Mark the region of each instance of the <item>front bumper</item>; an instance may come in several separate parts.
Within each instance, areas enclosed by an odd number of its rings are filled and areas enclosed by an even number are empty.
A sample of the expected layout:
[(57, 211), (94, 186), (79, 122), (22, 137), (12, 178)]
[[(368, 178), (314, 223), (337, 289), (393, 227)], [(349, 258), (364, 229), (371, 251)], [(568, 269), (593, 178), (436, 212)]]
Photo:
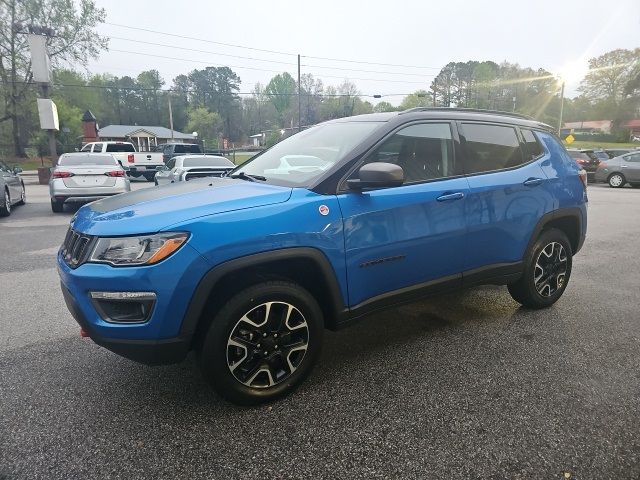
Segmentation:
[[(122, 356), (141, 363), (150, 364), (176, 363), (182, 360), (190, 349), (193, 332), (182, 328), (185, 316), (193, 295), (201, 279), (212, 266), (187, 243), (173, 255), (158, 264), (138, 267), (112, 267), (105, 264), (85, 263), (74, 269), (67, 265), (59, 253), (57, 260), (63, 295), (69, 310), (75, 319), (96, 343)], [(134, 292), (147, 291), (155, 293), (157, 299), (148, 320), (143, 323), (115, 323), (104, 320), (91, 298), (91, 292), (111, 292)]]

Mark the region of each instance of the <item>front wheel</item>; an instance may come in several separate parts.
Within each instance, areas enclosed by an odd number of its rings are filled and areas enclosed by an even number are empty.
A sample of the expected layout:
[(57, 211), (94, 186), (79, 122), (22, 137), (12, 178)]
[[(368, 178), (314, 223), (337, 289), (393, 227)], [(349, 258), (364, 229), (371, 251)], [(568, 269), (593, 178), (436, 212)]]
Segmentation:
[(18, 205), (22, 205), (26, 204), (26, 191), (25, 186), (26, 185), (22, 184), (21, 197), (19, 203), (18, 201)]
[(608, 182), (611, 188), (620, 188), (624, 186), (626, 182), (626, 181), (623, 175), (619, 173), (614, 173), (609, 177)]
[(319, 305), (310, 293), (297, 284), (284, 281), (270, 281), (247, 288), (229, 299), (213, 319), (199, 352), (200, 367), (204, 375), (218, 393), (231, 402), (242, 405), (252, 405), (271, 401), (292, 391), (309, 375), (320, 353), (323, 334), (323, 317)]
[(0, 217), (5, 217), (10, 215), (11, 213), (11, 200), (10, 195), (7, 189), (5, 189), (4, 194), (5, 195), (0, 196)]
[(572, 251), (571, 246), (565, 234), (557, 229), (550, 229), (542, 232), (542, 233), (525, 259), (524, 270), (520, 280), (508, 285), (508, 289), (513, 299), (528, 308), (537, 309), (548, 307), (557, 301), (562, 295), (568, 283), (571, 274), (572, 264)]

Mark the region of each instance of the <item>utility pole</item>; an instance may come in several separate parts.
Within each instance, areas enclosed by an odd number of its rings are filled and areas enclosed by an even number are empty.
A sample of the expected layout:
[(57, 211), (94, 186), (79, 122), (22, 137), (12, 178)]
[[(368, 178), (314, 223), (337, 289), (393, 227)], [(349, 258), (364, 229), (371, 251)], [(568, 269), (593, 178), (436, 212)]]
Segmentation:
[(301, 62), (301, 57), (299, 53), (298, 56), (298, 64), (297, 62), (298, 68), (298, 131), (301, 131), (301, 68), (300, 70)]
[(563, 121), (563, 116), (564, 98), (564, 94), (565, 82), (563, 78), (561, 86), (560, 100), (560, 105), (559, 122), (558, 125), (558, 134), (560, 137)]
[(168, 95), (168, 99), (169, 117), (170, 126), (171, 134), (171, 140), (173, 143), (174, 139), (174, 133), (173, 118), (172, 113), (171, 96), (170, 98), (171, 93), (169, 91)]

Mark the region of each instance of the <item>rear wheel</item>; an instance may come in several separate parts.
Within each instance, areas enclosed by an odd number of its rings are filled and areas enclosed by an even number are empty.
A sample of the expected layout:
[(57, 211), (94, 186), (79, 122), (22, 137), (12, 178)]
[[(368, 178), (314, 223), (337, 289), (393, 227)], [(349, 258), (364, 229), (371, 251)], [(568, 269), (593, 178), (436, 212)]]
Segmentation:
[(144, 173), (143, 175), (146, 180), (150, 182), (154, 181), (155, 173)]
[(508, 289), (513, 299), (528, 308), (537, 309), (548, 307), (557, 301), (562, 295), (568, 283), (571, 274), (572, 262), (572, 251), (571, 246), (565, 234), (557, 229), (550, 229), (542, 232), (542, 233), (525, 259), (525, 266), (522, 276), (518, 281), (508, 285)]
[(320, 353), (323, 333), (322, 313), (315, 299), (305, 289), (294, 283), (282, 281), (272, 281), (259, 284), (244, 290), (232, 297), (214, 317), (199, 352), (199, 362), (203, 374), (221, 396), (236, 404), (249, 405), (271, 401), (290, 392), (308, 376)]
[(63, 212), (64, 207), (64, 203), (60, 201), (57, 201), (53, 199), (51, 199), (51, 207), (53, 212), (55, 213), (59, 213)]
[(10, 216), (11, 212), (11, 202), (10, 195), (8, 189), (5, 189), (3, 197), (0, 198), (0, 217)]
[(626, 182), (626, 181), (623, 175), (619, 173), (614, 173), (608, 178), (608, 182), (611, 188), (619, 188), (623, 187)]

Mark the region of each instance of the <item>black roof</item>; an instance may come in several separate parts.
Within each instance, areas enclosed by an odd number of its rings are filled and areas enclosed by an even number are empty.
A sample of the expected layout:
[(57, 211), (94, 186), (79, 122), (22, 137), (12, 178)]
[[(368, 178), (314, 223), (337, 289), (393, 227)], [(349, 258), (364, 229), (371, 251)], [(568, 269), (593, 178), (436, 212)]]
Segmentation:
[(372, 121), (385, 122), (397, 119), (433, 119), (490, 121), (511, 124), (550, 131), (556, 131), (553, 127), (522, 114), (489, 110), (458, 108), (424, 107), (420, 107), (397, 112), (391, 112), (367, 114), (341, 118), (332, 122), (364, 121)]
[(82, 117), (82, 121), (85, 122), (95, 121), (96, 119), (96, 118), (93, 113), (89, 110), (85, 111)]

